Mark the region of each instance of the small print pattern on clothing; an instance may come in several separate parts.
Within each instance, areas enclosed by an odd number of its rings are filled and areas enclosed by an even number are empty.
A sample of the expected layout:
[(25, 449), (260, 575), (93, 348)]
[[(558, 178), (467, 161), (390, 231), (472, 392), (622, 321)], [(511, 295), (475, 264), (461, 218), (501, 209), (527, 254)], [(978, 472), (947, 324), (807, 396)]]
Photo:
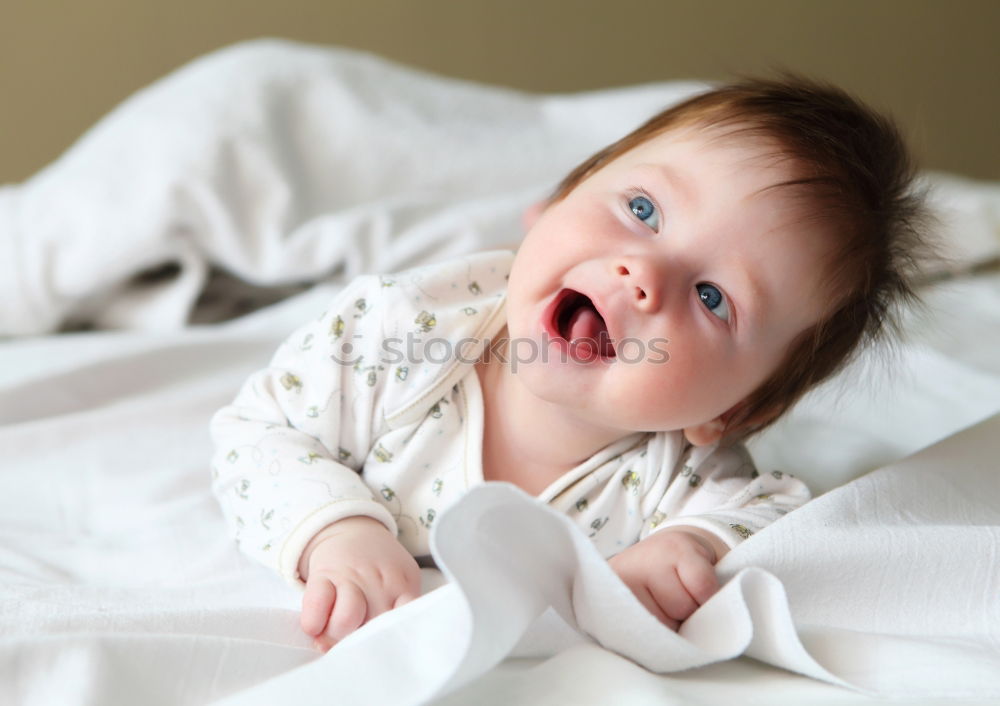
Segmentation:
[[(482, 482), (482, 460), (469, 452), (481, 448), (483, 401), (473, 362), (503, 326), (506, 282), (514, 254), (497, 250), (388, 276), (364, 276), (347, 285), (322, 316), (299, 329), (281, 345), (268, 367), (250, 376), (234, 401), (213, 417), (213, 487), (240, 549), (296, 583), (298, 558), (311, 537), (326, 525), (348, 516), (366, 515), (383, 522), (415, 557), (429, 554), (429, 538), (437, 517), (471, 487)], [(663, 527), (681, 524), (708, 529), (732, 547), (809, 499), (807, 487), (787, 472), (758, 473), (743, 447), (691, 447), (679, 432), (633, 434), (615, 442), (558, 479), (538, 497), (571, 518), (607, 558)]]

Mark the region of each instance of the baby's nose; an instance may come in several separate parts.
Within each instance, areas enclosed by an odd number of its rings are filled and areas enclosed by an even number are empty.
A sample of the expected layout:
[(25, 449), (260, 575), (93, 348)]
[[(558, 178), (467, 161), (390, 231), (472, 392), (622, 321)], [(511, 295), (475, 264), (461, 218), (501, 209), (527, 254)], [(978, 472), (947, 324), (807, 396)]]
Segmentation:
[(615, 274), (619, 277), (626, 288), (630, 301), (637, 309), (647, 312), (652, 312), (658, 309), (661, 304), (662, 290), (655, 266), (644, 260), (637, 258), (621, 258), (614, 265)]

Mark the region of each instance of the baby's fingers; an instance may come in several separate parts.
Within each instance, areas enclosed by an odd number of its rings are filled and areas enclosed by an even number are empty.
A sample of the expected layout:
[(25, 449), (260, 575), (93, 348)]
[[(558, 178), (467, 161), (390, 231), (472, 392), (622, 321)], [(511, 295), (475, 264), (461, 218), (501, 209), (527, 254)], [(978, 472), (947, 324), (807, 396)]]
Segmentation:
[(390, 596), (390, 609), (397, 608), (415, 599), (420, 597), (421, 581), (420, 571), (415, 562), (411, 562), (395, 571), (389, 572), (386, 577), (386, 588)]
[(680, 621), (672, 619), (661, 607), (659, 603), (650, 590), (643, 586), (632, 588), (633, 593), (643, 606), (656, 618), (672, 630), (676, 631), (679, 627)]
[(392, 607), (397, 608), (414, 600), (419, 597), (419, 591), (412, 592), (408, 591), (398, 596), (394, 602)]
[(677, 574), (683, 586), (693, 599), (700, 605), (704, 604), (719, 588), (717, 576), (712, 565), (706, 562), (694, 561), (678, 563)]
[(310, 636), (317, 636), (322, 633), (327, 624), (336, 595), (335, 587), (327, 580), (320, 577), (307, 582), (302, 604), (302, 610), (300, 621), (303, 631)]
[(679, 623), (684, 621), (692, 613), (697, 609), (698, 605), (685, 589), (673, 566), (667, 567), (649, 583), (648, 589), (653, 599), (662, 612), (669, 620), (664, 622), (673, 629), (676, 630)]
[(359, 586), (349, 581), (337, 583), (334, 606), (330, 616), (325, 635), (334, 642), (339, 641), (361, 626), (366, 621), (368, 609), (366, 598), (364, 593)]

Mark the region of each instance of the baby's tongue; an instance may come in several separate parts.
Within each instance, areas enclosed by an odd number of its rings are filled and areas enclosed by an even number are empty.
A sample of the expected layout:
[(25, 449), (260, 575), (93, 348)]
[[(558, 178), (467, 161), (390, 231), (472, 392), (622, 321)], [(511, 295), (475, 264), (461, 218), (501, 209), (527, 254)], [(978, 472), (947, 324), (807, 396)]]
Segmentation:
[(595, 310), (589, 307), (581, 306), (572, 314), (567, 327), (568, 339), (571, 341), (582, 338), (587, 339), (596, 340), (601, 332), (606, 332), (606, 327), (603, 321), (597, 314)]

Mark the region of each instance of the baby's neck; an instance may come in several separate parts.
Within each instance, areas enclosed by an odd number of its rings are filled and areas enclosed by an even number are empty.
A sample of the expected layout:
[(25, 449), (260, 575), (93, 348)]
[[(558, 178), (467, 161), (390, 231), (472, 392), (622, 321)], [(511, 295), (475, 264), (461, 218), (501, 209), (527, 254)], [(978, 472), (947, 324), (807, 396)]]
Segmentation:
[(519, 384), (516, 377), (504, 363), (496, 360), (490, 363), (479, 363), (476, 367), (483, 393), (484, 411), (483, 450), (483, 474), (485, 480), (511, 482), (533, 495), (537, 495), (564, 474), (622, 436), (620, 432), (585, 424), (567, 414), (563, 408), (535, 397)]

